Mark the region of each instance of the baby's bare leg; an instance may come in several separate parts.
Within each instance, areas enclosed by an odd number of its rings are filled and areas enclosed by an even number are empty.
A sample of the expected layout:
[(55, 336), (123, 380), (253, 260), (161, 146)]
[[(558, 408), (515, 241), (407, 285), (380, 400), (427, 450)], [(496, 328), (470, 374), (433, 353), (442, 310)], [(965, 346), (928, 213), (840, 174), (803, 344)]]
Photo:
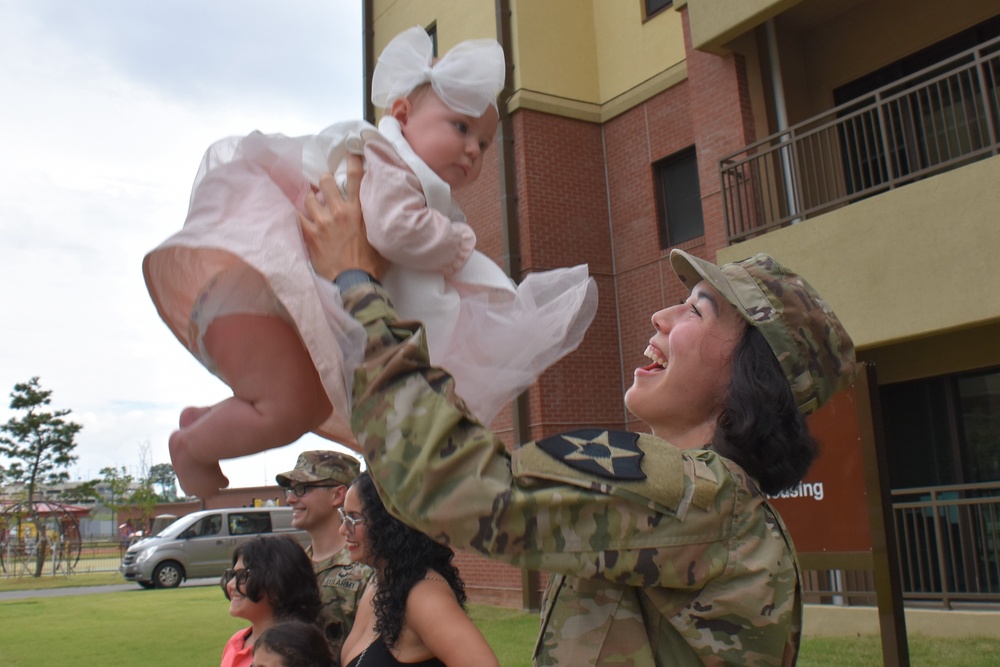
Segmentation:
[(291, 326), (281, 318), (261, 315), (234, 314), (216, 318), (205, 333), (204, 342), (221, 375), (233, 390), (234, 396), (197, 415), (198, 408), (190, 408), (182, 415), (195, 418), (170, 437), (170, 449), (174, 468), (184, 492), (204, 497), (212, 495), (228, 484), (218, 464), (220, 460), (243, 456), (288, 444), (321, 424), (330, 413), (331, 407), (308, 352)]
[(211, 407), (186, 407), (181, 413), (179, 420), (179, 426), (182, 428), (189, 426), (202, 416), (211, 410)]

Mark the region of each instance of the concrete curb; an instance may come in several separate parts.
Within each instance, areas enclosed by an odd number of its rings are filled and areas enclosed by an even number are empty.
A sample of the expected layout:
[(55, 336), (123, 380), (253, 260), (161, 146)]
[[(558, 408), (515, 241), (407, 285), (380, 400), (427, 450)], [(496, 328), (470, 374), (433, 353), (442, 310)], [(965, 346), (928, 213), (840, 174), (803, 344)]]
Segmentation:
[[(951, 610), (905, 609), (905, 621), (908, 636), (918, 634), (929, 637), (953, 638), (976, 637), (1000, 637), (1000, 610), (969, 611)], [(806, 605), (804, 610), (803, 637), (843, 637), (880, 634), (878, 610), (874, 607), (844, 607), (829, 605)]]

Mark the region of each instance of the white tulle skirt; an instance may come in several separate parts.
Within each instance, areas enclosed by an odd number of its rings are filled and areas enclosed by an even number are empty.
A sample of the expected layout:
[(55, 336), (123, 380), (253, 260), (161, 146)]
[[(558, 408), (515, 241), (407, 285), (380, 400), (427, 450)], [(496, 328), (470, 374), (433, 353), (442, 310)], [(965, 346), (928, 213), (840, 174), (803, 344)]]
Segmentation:
[(439, 353), (431, 352), (432, 363), (446, 369), (455, 379), (457, 392), (481, 422), (488, 424), (502, 408), (533, 383), (542, 372), (579, 345), (596, 312), (597, 290), (585, 264), (574, 267), (529, 274), (518, 286), (512, 299), (501, 301), (482, 294), (462, 296), (452, 337), (436, 344), (428, 330), (428, 345), (431, 350), (441, 348)]
[[(142, 265), (147, 287), (160, 316), (183, 345), (210, 370), (215, 367), (199, 341), (215, 313), (198, 306), (221, 281), (232, 293), (268, 291), (265, 298), (255, 299), (245, 294), (237, 300), (252, 309), (277, 301), (272, 313), (290, 323), (302, 340), (320, 376), (334, 410), (316, 433), (341, 443), (355, 444), (349, 426), (351, 379), (364, 354), (365, 330), (344, 310), (338, 289), (312, 271), (296, 217), (315, 177), (315, 151), (330, 155), (329, 136), (293, 138), (255, 133), (243, 138), (230, 138), (216, 144), (206, 153), (193, 189), (188, 216), (183, 228), (147, 255)], [(395, 298), (391, 270), (385, 284), (402, 318), (425, 321), (432, 363), (447, 370), (456, 380), (456, 390), (479, 420), (488, 424), (504, 406), (534, 382), (543, 371), (578, 346), (597, 310), (597, 289), (584, 264), (579, 266), (531, 274), (509, 292), (445, 285), (459, 295), (450, 305), (413, 312)], [(219, 313), (239, 311), (242, 305), (218, 306)], [(242, 287), (231, 285), (234, 276), (245, 276)]]

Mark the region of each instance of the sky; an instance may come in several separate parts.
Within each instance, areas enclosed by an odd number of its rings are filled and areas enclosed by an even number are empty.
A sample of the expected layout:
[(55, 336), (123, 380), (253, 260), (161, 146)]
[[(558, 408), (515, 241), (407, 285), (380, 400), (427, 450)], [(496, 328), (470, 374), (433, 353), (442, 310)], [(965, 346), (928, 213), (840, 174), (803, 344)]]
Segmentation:
[[(142, 257), (183, 225), (193, 179), (205, 149), (216, 139), (258, 131), (291, 135), (313, 134), (336, 121), (362, 116), (361, 3), (344, 0), (176, 0), (161, 3), (129, 0), (0, 0), (0, 126), (4, 129), (0, 167), (0, 422), (17, 415), (8, 408), (14, 385), (38, 375), (41, 388), (53, 391), (48, 410), (70, 409), (69, 419), (84, 426), (77, 438), (77, 462), (67, 470), (74, 481), (98, 478), (101, 467), (122, 466), (137, 475), (144, 447), (152, 464), (169, 462), (167, 442), (183, 406), (212, 404), (231, 395), (227, 387), (201, 366), (173, 336), (159, 318), (145, 288), (141, 270)], [(299, 451), (339, 446), (309, 434), (290, 446), (222, 464), (233, 488), (273, 483), (275, 474), (292, 468)]]

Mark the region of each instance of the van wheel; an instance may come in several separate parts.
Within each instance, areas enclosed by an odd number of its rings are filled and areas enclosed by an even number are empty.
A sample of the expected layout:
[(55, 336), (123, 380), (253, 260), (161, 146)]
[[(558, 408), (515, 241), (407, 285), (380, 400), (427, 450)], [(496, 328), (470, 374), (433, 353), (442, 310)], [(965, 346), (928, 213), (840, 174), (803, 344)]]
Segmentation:
[(157, 588), (175, 588), (179, 586), (184, 576), (183, 568), (177, 562), (171, 561), (166, 561), (157, 565), (153, 573), (153, 582)]

